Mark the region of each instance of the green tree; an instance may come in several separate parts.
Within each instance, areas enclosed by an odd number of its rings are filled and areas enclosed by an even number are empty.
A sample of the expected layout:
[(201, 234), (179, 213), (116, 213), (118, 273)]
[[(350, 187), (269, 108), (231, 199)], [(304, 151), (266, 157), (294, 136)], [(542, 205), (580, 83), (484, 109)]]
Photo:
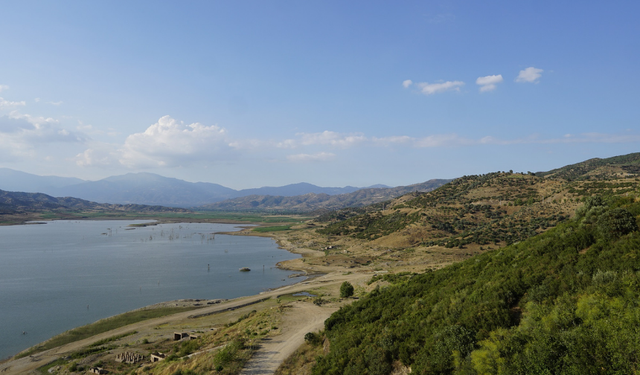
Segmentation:
[(628, 233), (639, 230), (635, 217), (627, 210), (623, 208), (617, 208), (606, 212), (600, 216), (597, 222), (597, 226), (604, 238), (608, 240), (617, 238)]
[(340, 291), (340, 297), (343, 298), (347, 298), (353, 296), (354, 292), (354, 288), (352, 284), (346, 281), (341, 284)]

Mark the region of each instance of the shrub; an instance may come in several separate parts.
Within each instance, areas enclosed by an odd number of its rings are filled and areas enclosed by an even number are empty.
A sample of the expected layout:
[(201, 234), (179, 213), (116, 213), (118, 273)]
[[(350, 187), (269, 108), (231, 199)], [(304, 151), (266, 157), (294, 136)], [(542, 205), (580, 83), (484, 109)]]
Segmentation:
[(322, 339), (321, 335), (313, 332), (309, 332), (305, 334), (304, 339), (307, 343), (314, 346), (318, 344), (322, 341)]
[(619, 238), (621, 236), (638, 230), (638, 226), (635, 217), (627, 210), (623, 208), (618, 208), (611, 210), (604, 213), (600, 216), (597, 222), (597, 226), (599, 231), (604, 238), (608, 240)]
[(343, 298), (347, 298), (353, 296), (354, 292), (354, 288), (352, 284), (346, 281), (341, 284), (340, 291), (340, 297)]
[(238, 351), (244, 349), (244, 342), (237, 339), (228, 344), (215, 355), (214, 361), (217, 366), (221, 367), (230, 363), (234, 361), (237, 357)]

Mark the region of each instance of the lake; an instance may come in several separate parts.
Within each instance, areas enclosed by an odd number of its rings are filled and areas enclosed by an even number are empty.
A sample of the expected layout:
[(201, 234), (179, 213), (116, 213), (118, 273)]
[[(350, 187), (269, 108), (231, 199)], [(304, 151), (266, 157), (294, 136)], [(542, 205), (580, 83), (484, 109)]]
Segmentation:
[[(287, 278), (292, 272), (275, 268), (276, 262), (299, 257), (282, 249), (270, 238), (213, 234), (239, 230), (238, 225), (197, 223), (163, 224), (144, 227), (128, 227), (144, 221), (110, 221), (55, 221), (39, 224), (0, 227), (0, 351), (0, 359), (6, 358), (62, 332), (107, 317), (159, 302), (187, 298), (213, 299), (237, 297), (256, 294), (265, 290), (297, 282), (299, 278)], [(248, 267), (252, 272), (239, 272), (240, 267)]]

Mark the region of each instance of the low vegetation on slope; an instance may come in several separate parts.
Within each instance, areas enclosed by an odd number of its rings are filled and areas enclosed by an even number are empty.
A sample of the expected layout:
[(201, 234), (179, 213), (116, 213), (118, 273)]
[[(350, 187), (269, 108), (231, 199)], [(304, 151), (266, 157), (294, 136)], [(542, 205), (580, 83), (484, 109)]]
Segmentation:
[(573, 219), (526, 241), (486, 253), (437, 271), (396, 279), (397, 284), (375, 290), (354, 304), (344, 307), (325, 322), (326, 334), (330, 340), (330, 353), (318, 359), (313, 374), (389, 374), (394, 367), (405, 366), (419, 374), (628, 374), (640, 372), (640, 235), (636, 221), (640, 211), (640, 203), (630, 197), (612, 197), (608, 199), (589, 198)]
[(464, 248), (468, 245), (480, 246), (495, 245), (502, 246), (518, 242), (540, 233), (568, 219), (585, 197), (594, 195), (617, 196), (636, 191), (640, 185), (640, 152), (606, 159), (594, 159), (548, 172), (530, 173), (496, 172), (483, 175), (465, 176), (430, 192), (409, 194), (390, 201), (367, 207), (343, 209), (322, 215), (316, 221), (323, 226), (318, 232), (330, 236), (346, 236), (367, 240), (374, 240), (394, 236), (397, 246), (437, 246)]
[(450, 247), (461, 247), (471, 243), (482, 245), (517, 242), (543, 231), (568, 218), (577, 205), (577, 195), (568, 193), (561, 182), (538, 177), (534, 175), (508, 172), (497, 172), (484, 175), (462, 177), (429, 193), (408, 195), (390, 202), (379, 209), (363, 213), (343, 211), (321, 217), (318, 221), (330, 223), (319, 232), (330, 235), (348, 235), (357, 238), (374, 240), (395, 233), (404, 237), (406, 246), (435, 245)]
[(615, 179), (631, 175), (636, 175), (640, 174), (640, 153), (632, 153), (625, 155), (617, 156), (605, 159), (595, 158), (582, 162), (545, 172), (539, 172), (535, 174), (545, 177), (556, 178), (561, 178), (569, 181), (576, 180), (598, 180)]

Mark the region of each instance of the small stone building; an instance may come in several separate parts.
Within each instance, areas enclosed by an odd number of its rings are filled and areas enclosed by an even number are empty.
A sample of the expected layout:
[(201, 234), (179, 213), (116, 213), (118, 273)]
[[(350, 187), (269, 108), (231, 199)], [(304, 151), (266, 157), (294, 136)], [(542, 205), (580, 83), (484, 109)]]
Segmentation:
[(174, 332), (174, 341), (177, 341), (182, 339), (183, 338), (189, 337), (189, 333), (185, 332)]
[(152, 363), (157, 362), (158, 362), (165, 359), (166, 358), (166, 354), (162, 353), (157, 353), (159, 354), (150, 354), (150, 360)]

